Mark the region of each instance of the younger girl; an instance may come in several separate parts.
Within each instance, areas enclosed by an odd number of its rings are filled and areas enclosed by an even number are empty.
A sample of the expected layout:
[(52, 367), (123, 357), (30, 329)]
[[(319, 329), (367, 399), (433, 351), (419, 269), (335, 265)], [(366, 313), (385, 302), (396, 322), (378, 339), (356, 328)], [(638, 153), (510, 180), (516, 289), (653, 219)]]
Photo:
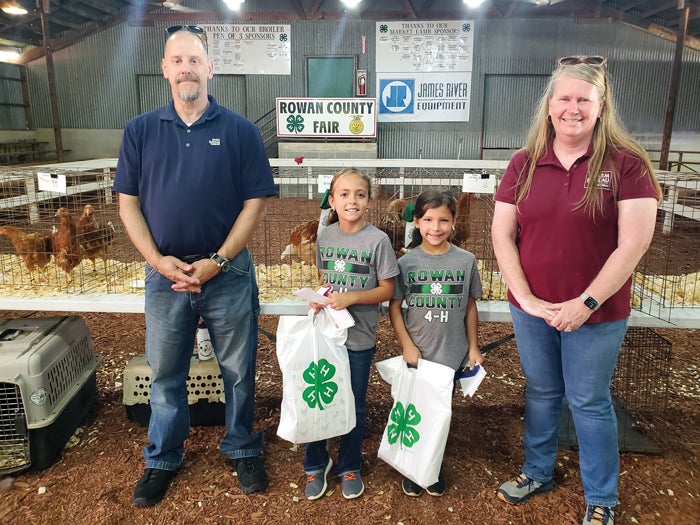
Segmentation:
[[(319, 233), (317, 240), (317, 265), (323, 276), (322, 285), (332, 287), (326, 305), (336, 309), (347, 308), (355, 320), (355, 325), (349, 328), (346, 343), (349, 359), (352, 390), (355, 398), (356, 424), (354, 429), (340, 438), (338, 461), (335, 471), (341, 478), (343, 496), (348, 500), (359, 496), (365, 491), (360, 472), (362, 460), (361, 451), (365, 429), (366, 409), (366, 395), (371, 363), (376, 347), (376, 334), (380, 304), (392, 297), (394, 289), (394, 277), (399, 273), (394, 251), (387, 235), (366, 221), (364, 217), (369, 208), (370, 198), (370, 178), (353, 168), (346, 168), (336, 174), (330, 184), (329, 202), (334, 211), (329, 219), (331, 223)], [(309, 500), (319, 499), (327, 489), (327, 475), (333, 465), (325, 441), (307, 443), (303, 465), (308, 477), (305, 493)]]
[[(396, 288), (390, 304), (390, 318), (403, 352), (403, 357), (408, 365), (417, 366), (419, 358), (443, 364), (457, 370), (467, 367), (472, 368), (483, 361), (478, 345), (477, 336), (478, 317), (476, 298), (482, 296), (482, 287), (474, 255), (450, 243), (450, 236), (455, 228), (456, 200), (449, 192), (436, 190), (426, 190), (417, 197), (414, 213), (416, 227), (413, 232), (415, 247), (398, 260), (400, 273), (396, 280)], [(407, 495), (417, 497), (422, 493), (422, 488), (404, 476), (401, 487)], [(442, 470), (437, 482), (426, 489), (432, 496), (441, 496), (445, 489)], [(401, 310), (403, 300), (407, 306), (405, 313)]]

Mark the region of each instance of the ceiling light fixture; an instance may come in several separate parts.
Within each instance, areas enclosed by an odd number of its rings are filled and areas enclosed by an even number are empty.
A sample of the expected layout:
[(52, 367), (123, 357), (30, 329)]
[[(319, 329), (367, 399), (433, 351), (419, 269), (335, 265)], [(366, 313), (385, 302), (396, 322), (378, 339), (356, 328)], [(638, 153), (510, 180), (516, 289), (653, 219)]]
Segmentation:
[(28, 13), (27, 9), (18, 3), (14, 1), (8, 1), (1, 4), (0, 9), (4, 12), (11, 15), (24, 15)]
[(361, 1), (362, 0), (341, 0), (344, 5), (350, 9), (354, 9)]
[(245, 0), (223, 0), (223, 1), (229, 9), (236, 11), (238, 11), (243, 3), (245, 3)]
[(480, 6), (484, 3), (485, 0), (463, 0), (464, 5), (465, 4), (470, 8), (476, 8)]

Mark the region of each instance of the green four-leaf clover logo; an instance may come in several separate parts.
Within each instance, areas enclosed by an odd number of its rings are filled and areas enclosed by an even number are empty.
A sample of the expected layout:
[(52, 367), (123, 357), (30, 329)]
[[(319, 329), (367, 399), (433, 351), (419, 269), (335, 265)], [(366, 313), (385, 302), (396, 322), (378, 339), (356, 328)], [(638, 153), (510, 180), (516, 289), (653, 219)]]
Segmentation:
[(289, 132), (297, 133), (301, 133), (304, 128), (304, 118), (300, 115), (289, 115), (286, 120), (287, 124), (286, 126)]
[(413, 404), (409, 404), (405, 409), (401, 402), (397, 402), (390, 414), (390, 418), (394, 423), (389, 424), (387, 431), (388, 439), (390, 445), (395, 444), (399, 439), (404, 446), (409, 448), (419, 441), (420, 435), (418, 431), (414, 427), (418, 425), (422, 419), (416, 408)]
[(312, 361), (308, 367), (303, 373), (303, 380), (311, 385), (305, 389), (302, 395), (304, 400), (310, 408), (318, 407), (320, 411), (325, 409), (324, 404), (329, 405), (338, 391), (339, 387), (335, 382), (330, 381), (336, 373), (336, 367), (325, 359), (321, 359), (318, 363)]

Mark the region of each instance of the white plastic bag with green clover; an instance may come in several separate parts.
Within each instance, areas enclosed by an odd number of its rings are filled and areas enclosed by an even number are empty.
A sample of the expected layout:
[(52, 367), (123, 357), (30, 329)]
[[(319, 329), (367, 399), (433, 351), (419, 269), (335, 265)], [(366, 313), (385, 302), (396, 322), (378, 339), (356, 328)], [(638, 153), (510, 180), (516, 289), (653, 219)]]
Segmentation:
[(347, 329), (338, 329), (325, 311), (321, 310), (316, 316), (311, 309), (307, 316), (280, 316), (277, 332), (276, 351), (283, 379), (283, 391), (280, 420), (276, 435), (293, 443), (308, 443), (346, 434), (355, 427), (356, 421), (354, 396), (351, 387), (349, 362), (346, 347)]
[(378, 457), (420, 486), (425, 488), (437, 482), (448, 436), (451, 417), (451, 404), (454, 380), (454, 370), (444, 365), (420, 359), (417, 368), (410, 368), (400, 355), (377, 363), (376, 365), (381, 377), (391, 385), (391, 392), (394, 402), (383, 434), (378, 453)]

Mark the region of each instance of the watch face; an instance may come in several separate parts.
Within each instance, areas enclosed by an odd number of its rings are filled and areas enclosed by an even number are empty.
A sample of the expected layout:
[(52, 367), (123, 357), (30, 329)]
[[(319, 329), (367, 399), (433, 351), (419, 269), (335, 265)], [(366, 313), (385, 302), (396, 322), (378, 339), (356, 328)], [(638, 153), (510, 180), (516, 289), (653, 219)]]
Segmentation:
[(598, 305), (597, 301), (593, 298), (589, 297), (585, 299), (584, 303), (588, 308), (592, 310), (596, 309)]

